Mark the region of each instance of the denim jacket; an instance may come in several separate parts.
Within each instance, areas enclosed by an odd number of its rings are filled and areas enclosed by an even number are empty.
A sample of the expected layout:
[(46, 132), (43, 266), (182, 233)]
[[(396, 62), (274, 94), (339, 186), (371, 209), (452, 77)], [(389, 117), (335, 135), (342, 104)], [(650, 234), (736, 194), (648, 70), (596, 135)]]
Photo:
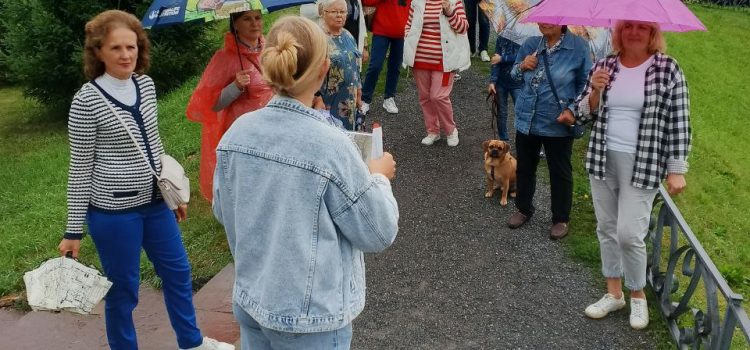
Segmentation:
[(217, 163), (214, 178), (213, 213), (224, 226), (235, 262), (235, 277), (233, 301), (255, 319), (261, 326), (279, 331), (301, 333), (330, 331), (346, 326), (363, 310), (365, 301), (365, 270), (363, 252), (376, 252), (384, 250), (394, 241), (398, 230), (398, 209), (388, 179), (379, 174), (370, 174), (355, 145), (345, 132), (326, 123), (321, 115), (294, 99), (275, 96), (266, 107), (244, 115), (237, 120), (224, 135), (217, 149)]
[[(548, 55), (551, 76), (554, 80), (554, 84), (562, 104), (555, 100), (546, 75), (542, 75), (539, 84), (535, 86), (532, 82), (536, 72), (544, 67), (544, 63), (541, 50), (547, 48), (542, 36), (532, 37), (526, 40), (519, 51), (511, 75), (515, 80), (523, 80), (523, 84), (515, 106), (515, 128), (523, 134), (553, 137), (561, 137), (572, 136), (570, 128), (556, 121), (564, 107), (574, 111), (574, 102), (577, 96), (582, 92), (587, 80), (587, 75), (592, 63), (588, 45), (583, 39), (568, 32), (563, 37), (559, 49)], [(520, 65), (526, 56), (537, 52), (537, 67), (533, 70), (521, 72)]]
[(516, 89), (522, 87), (522, 82), (512, 78), (510, 74), (514, 64), (520, 45), (498, 34), (495, 45), (495, 54), (498, 54), (501, 58), (500, 63), (491, 66), (490, 77), (490, 82), (505, 89)]

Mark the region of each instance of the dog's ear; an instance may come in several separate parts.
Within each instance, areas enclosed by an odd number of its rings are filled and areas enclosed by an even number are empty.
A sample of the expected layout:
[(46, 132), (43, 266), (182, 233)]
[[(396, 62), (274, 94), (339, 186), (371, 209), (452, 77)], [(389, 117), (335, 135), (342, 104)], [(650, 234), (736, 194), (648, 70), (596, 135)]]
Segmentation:
[(485, 152), (489, 151), (488, 150), (489, 145), (490, 141), (489, 140), (485, 140), (487, 141), (482, 142), (482, 147)]
[(508, 142), (503, 141), (502, 143), (503, 145), (503, 152), (509, 152), (510, 150), (510, 146)]

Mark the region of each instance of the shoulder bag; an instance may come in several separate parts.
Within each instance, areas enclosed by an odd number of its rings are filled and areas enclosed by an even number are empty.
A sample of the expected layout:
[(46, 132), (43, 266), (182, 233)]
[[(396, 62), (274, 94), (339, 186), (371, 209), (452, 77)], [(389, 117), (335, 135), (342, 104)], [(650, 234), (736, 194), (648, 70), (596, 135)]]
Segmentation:
[[(564, 101), (561, 100), (558, 95), (550, 72), (548, 60), (548, 54), (546, 48), (541, 51), (542, 59), (544, 66), (547, 78), (552, 92), (555, 98), (560, 109), (560, 114), (565, 110), (565, 106)], [(577, 139), (583, 137), (585, 130), (584, 125), (573, 124), (575, 125), (570, 126), (570, 133), (572, 137)]]
[(170, 209), (175, 210), (180, 206), (189, 202), (190, 194), (190, 184), (189, 179), (185, 174), (184, 169), (178, 161), (165, 153), (160, 156), (160, 160), (162, 168), (161, 174), (157, 174), (155, 170), (151, 165), (137, 141), (130, 131), (120, 115), (97, 87), (92, 84), (92, 88), (109, 108), (112, 113), (116, 116), (131, 139), (154, 176), (157, 180), (157, 185), (166, 203)]

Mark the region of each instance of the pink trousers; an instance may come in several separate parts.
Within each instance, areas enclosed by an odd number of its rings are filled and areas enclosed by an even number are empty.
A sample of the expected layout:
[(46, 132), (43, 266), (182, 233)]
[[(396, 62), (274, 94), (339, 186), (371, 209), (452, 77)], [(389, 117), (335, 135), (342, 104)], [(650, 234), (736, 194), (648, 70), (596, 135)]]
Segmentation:
[(444, 135), (449, 135), (453, 133), (455, 125), (450, 94), (452, 90), (455, 73), (451, 72), (447, 73), (421, 69), (414, 69), (413, 72), (419, 96), (419, 100), (424, 116), (425, 127), (428, 133), (433, 134), (440, 134), (442, 128)]

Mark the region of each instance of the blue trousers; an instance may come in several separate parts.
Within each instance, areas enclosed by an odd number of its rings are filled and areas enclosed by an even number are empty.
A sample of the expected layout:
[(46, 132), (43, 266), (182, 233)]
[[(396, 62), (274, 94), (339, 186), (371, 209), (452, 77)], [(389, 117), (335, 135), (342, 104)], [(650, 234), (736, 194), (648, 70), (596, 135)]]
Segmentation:
[(166, 307), (171, 324), (176, 334), (178, 346), (183, 349), (199, 346), (202, 342), (202, 335), (197, 326), (195, 312), (192, 300), (192, 288), (191, 269), (174, 213), (163, 202), (125, 213), (108, 213), (92, 209), (88, 211), (87, 220), (90, 233), (95, 245), (106, 276), (113, 284), (105, 298), (105, 317), (108, 342), (111, 349), (138, 349), (132, 313), (138, 302), (138, 293), (140, 282), (140, 258), (142, 247), (163, 283), (163, 291)]
[(515, 105), (520, 89), (518, 88), (512, 89), (503, 87), (502, 84), (495, 84), (496, 93), (495, 98), (495, 102), (497, 106), (497, 111), (498, 111), (496, 119), (498, 138), (504, 141), (509, 141), (509, 137), (507, 124), (509, 113), (509, 107), (508, 98), (511, 97)]
[(311, 350), (349, 350), (352, 338), (352, 327), (351, 323), (340, 329), (326, 332), (308, 333), (291, 333), (278, 331), (263, 327), (241, 308), (237, 305), (233, 303), (233, 313), (240, 326), (241, 338), (241, 349), (262, 350), (296, 350), (300, 349)]
[(362, 100), (366, 103), (371, 103), (374, 91), (388, 51), (390, 46), (390, 52), (388, 55), (388, 63), (386, 75), (386, 82), (385, 86), (384, 99), (390, 98), (395, 96), (399, 78), (400, 68), (403, 61), (403, 52), (404, 38), (393, 38), (377, 35), (373, 35), (370, 54), (370, 61), (365, 76), (364, 82), (362, 88)]

